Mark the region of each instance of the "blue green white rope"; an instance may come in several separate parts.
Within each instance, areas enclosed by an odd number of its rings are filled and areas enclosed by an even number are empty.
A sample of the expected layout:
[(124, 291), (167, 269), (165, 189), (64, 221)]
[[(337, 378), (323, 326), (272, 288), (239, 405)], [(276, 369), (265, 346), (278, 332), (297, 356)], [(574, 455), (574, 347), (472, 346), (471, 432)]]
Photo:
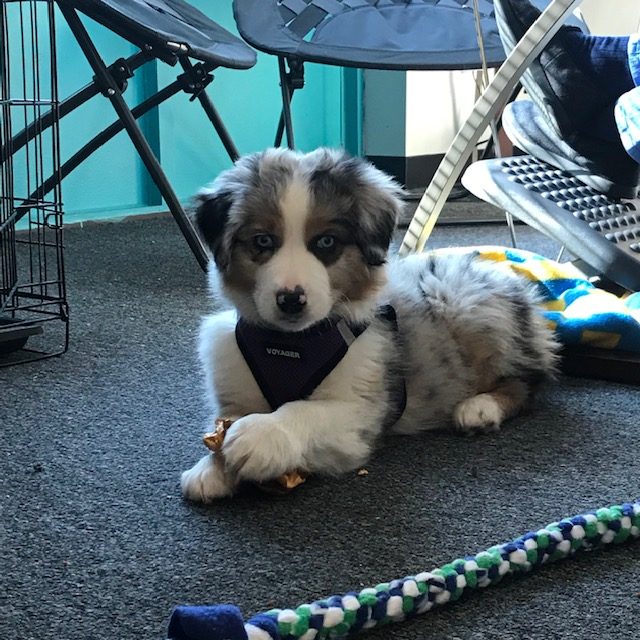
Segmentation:
[(458, 600), (465, 592), (495, 584), (508, 575), (526, 573), (541, 565), (567, 558), (575, 553), (617, 544), (640, 537), (640, 501), (601, 509), (555, 522), (535, 532), (528, 533), (510, 542), (492, 547), (475, 555), (457, 559), (436, 569), (342, 595), (337, 595), (292, 609), (274, 609), (254, 617), (244, 623), (238, 609), (224, 605), (216, 607), (178, 607), (174, 612), (169, 629), (169, 637), (176, 640), (315, 640), (342, 638), (362, 630), (404, 620), (425, 613), (435, 606)]

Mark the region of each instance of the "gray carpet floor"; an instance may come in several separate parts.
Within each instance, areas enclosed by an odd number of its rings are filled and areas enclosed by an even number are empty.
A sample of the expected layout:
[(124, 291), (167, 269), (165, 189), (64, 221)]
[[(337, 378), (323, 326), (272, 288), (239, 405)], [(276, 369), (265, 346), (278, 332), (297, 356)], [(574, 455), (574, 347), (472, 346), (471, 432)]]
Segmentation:
[[(639, 389), (600, 381), (564, 378), (546, 388), (531, 411), (510, 422), (501, 433), (468, 439), (447, 432), (387, 440), (368, 466), (369, 476), (350, 474), (337, 479), (314, 478), (288, 497), (271, 497), (250, 493), (203, 508), (181, 500), (178, 475), (204, 453), (199, 437), (212, 417), (207, 411), (194, 349), (200, 315), (211, 309), (202, 275), (170, 218), (163, 217), (69, 228), (65, 236), (71, 319), (71, 350), (61, 357), (0, 370), (0, 639), (45, 640), (164, 638), (171, 608), (178, 603), (236, 603), (247, 615), (276, 606), (284, 607), (426, 570), (575, 513), (635, 498), (640, 494)], [(640, 609), (640, 543), (578, 557), (480, 592), (410, 622), (367, 634), (372, 640), (447, 639), (637, 638)], [(506, 227), (493, 225), (437, 228), (431, 246), (509, 243)], [(558, 248), (535, 232), (519, 226), (520, 246), (554, 257)]]

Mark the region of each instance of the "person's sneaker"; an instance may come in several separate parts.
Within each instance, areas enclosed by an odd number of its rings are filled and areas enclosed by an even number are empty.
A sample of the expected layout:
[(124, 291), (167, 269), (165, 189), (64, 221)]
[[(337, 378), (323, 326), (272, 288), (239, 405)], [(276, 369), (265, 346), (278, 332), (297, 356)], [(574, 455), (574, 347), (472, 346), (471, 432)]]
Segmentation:
[[(548, 113), (552, 120), (553, 125), (563, 137), (588, 126), (594, 110), (591, 96), (599, 98), (598, 87), (592, 78), (578, 67), (563, 45), (562, 39), (567, 30), (580, 30), (579, 27), (564, 25), (547, 45), (539, 57), (530, 64), (521, 81), (530, 96), (538, 105), (541, 111)], [(495, 13), (498, 29), (505, 51), (509, 53), (539, 16), (541, 12), (527, 0), (494, 0)]]
[(549, 120), (540, 110), (535, 103), (529, 100), (519, 100), (507, 105), (502, 116), (502, 125), (506, 134), (517, 147), (536, 158), (568, 173), (585, 184), (613, 199), (636, 197), (640, 180), (640, 165), (627, 155), (621, 144), (582, 136), (573, 136), (571, 143), (560, 137), (554, 127), (550, 125)]
[[(640, 167), (626, 152), (621, 142), (599, 139), (582, 132), (594, 127), (594, 113), (603, 107), (598, 104), (599, 90), (592, 78), (578, 67), (563, 46), (562, 39), (567, 30), (580, 28), (572, 25), (562, 27), (545, 48), (539, 58), (533, 61), (523, 75), (521, 81), (529, 96), (538, 108), (534, 113), (532, 107), (519, 107), (507, 115), (507, 121), (503, 120), (504, 127), (510, 126), (513, 142), (526, 152), (559, 168), (569, 171), (577, 178), (602, 192), (612, 198), (634, 198), (640, 178)], [(493, 0), (499, 33), (506, 51), (511, 51), (540, 14), (539, 10), (526, 0)]]

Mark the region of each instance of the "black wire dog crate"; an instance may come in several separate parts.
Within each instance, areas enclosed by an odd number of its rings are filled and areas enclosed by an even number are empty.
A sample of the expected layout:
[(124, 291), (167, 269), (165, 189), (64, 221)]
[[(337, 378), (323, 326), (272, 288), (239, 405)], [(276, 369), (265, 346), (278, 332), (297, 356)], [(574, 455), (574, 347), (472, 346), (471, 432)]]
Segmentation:
[(63, 208), (59, 183), (46, 194), (41, 187), (45, 178), (60, 172), (58, 96), (54, 0), (0, 0), (0, 301), (0, 366), (61, 354), (68, 348), (69, 329), (63, 258)]

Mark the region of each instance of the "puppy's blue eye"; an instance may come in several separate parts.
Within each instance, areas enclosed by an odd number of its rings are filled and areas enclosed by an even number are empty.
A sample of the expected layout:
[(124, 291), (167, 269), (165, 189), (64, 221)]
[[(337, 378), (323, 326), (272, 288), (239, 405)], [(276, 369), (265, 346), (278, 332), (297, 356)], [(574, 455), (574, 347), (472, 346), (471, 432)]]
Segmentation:
[(267, 234), (258, 234), (253, 237), (254, 244), (258, 249), (263, 250), (272, 250), (275, 246), (275, 239), (273, 235)]
[(317, 248), (322, 251), (326, 251), (334, 248), (336, 241), (334, 236), (329, 235), (325, 235), (318, 238), (315, 243)]

